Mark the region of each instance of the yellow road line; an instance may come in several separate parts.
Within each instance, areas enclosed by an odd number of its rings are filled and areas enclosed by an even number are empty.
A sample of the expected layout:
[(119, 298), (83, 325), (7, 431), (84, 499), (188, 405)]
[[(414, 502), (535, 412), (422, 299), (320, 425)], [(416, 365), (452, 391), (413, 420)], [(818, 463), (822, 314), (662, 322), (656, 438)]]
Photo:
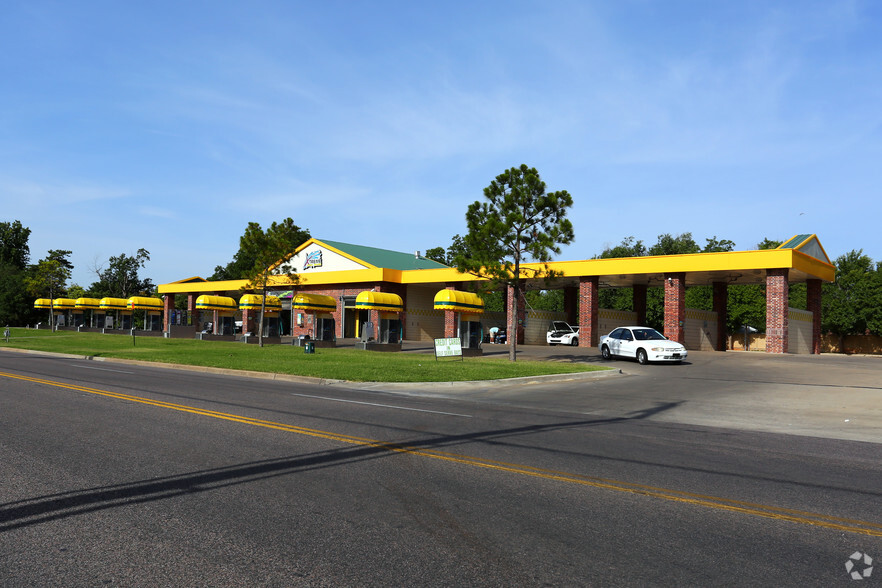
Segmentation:
[(459, 464), (516, 474), (663, 499), (756, 516), (827, 528), (845, 532), (882, 537), (882, 524), (760, 504), (609, 479), (582, 475), (504, 462), (392, 443), (253, 418), (103, 390), (26, 376), (0, 372), (0, 376), (49, 386), (78, 391), (101, 396), (235, 422), (351, 444), (380, 448), (390, 451), (443, 460)]

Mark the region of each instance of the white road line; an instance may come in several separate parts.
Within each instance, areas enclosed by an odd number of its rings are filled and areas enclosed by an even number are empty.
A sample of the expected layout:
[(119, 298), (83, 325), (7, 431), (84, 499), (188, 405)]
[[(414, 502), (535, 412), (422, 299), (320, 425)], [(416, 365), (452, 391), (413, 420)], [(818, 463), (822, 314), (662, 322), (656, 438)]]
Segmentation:
[(313, 395), (294, 393), (290, 393), (290, 395), (300, 397), (318, 399), (337, 402), (357, 404), (371, 406), (394, 409), (428, 413), (467, 418), (474, 418), (470, 415), (421, 409), (399, 406), (350, 400), (335, 398)]
[(96, 367), (77, 364), (68, 364), (74, 367), (85, 369), (90, 369), (102, 371), (106, 371), (119, 373), (130, 374), (135, 374), (135, 372), (126, 371), (106, 368), (102, 368)]

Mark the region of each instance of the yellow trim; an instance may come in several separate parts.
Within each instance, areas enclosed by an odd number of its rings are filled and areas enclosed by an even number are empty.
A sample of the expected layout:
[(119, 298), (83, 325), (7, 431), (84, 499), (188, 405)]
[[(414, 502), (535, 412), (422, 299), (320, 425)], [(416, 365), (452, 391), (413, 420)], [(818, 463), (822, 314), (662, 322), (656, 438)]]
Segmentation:
[(45, 298), (37, 298), (34, 303), (34, 309), (52, 309), (53, 305), (51, 299)]
[[(804, 273), (799, 279), (809, 278), (832, 282), (835, 276), (835, 267), (795, 249), (703, 253), (681, 255), (582, 260), (552, 262), (547, 265), (567, 279), (596, 276), (616, 285), (645, 284), (660, 285), (666, 273), (686, 273), (689, 284), (707, 283), (711, 280), (744, 283), (763, 283), (766, 269), (791, 269)], [(406, 270), (372, 267), (368, 269), (305, 273), (298, 274), (299, 286), (315, 286), (386, 282), (409, 285), (426, 284), (465, 283), (485, 280), (474, 275), (460, 273), (454, 268)], [(163, 284), (157, 288), (160, 294), (237, 291), (250, 289), (246, 280), (230, 280), (217, 282), (196, 282)], [(270, 284), (273, 288), (294, 289), (297, 285), (281, 277), (272, 276)], [(529, 278), (534, 270), (541, 269), (544, 265), (532, 263), (523, 265), (522, 277)], [(338, 254), (346, 255), (314, 238), (299, 248), (296, 253), (310, 244), (318, 244)], [(364, 264), (365, 262), (347, 255), (348, 259)], [(694, 275), (691, 282), (689, 273), (704, 275)]]

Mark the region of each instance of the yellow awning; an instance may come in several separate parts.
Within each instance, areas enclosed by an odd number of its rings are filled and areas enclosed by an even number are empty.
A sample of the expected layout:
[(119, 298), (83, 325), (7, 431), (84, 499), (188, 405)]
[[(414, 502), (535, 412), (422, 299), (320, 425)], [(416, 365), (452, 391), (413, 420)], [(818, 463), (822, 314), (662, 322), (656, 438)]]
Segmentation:
[(51, 300), (47, 298), (41, 298), (35, 300), (34, 307), (36, 309), (51, 309)]
[(292, 309), (309, 311), (324, 312), (334, 312), (337, 308), (337, 303), (336, 299), (330, 296), (317, 294), (305, 293), (297, 293), (292, 299)]
[(100, 299), (90, 298), (79, 298), (75, 300), (75, 308), (80, 309), (100, 309)]
[[(239, 301), (239, 310), (246, 310), (251, 309), (260, 310), (263, 297), (262, 295), (252, 294), (244, 294)], [(266, 312), (280, 312), (282, 308), (281, 300), (275, 296), (267, 295), (264, 307)]]
[(202, 295), (197, 298), (196, 303), (196, 309), (201, 310), (210, 310), (233, 311), (238, 310), (238, 306), (236, 302), (233, 298), (214, 295)]
[(396, 294), (383, 292), (363, 291), (357, 295), (355, 305), (357, 309), (364, 310), (375, 310), (393, 312), (400, 312), (404, 311), (404, 305), (401, 297)]
[(127, 299), (115, 298), (110, 297), (106, 297), (101, 299), (99, 303), (100, 309), (105, 310), (127, 310)]
[(127, 308), (130, 310), (152, 310), (157, 311), (162, 310), (162, 300), (157, 298), (133, 296), (127, 300)]
[(483, 313), (484, 309), (484, 301), (475, 293), (446, 289), (438, 292), (434, 298), (434, 309), (460, 311), (458, 312)]
[(54, 301), (54, 308), (57, 310), (66, 310), (75, 308), (75, 302), (73, 299), (63, 298), (56, 298)]

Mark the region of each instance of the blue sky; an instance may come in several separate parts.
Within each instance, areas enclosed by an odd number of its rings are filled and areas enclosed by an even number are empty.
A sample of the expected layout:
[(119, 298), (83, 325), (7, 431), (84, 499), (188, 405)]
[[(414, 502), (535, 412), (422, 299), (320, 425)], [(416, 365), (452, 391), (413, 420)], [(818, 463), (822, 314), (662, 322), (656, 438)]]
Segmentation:
[(767, 238), (783, 240), (797, 233), (816, 233), (832, 259), (855, 248), (882, 262), (880, 179), (882, 168), (882, 3), (871, 1), (728, 2), (623, 0), (612, 2), (237, 2), (54, 2), (4, 1), (0, 26), (0, 221), (20, 220), (31, 229), (31, 259), (36, 262), (49, 249), (73, 249), (74, 281), (87, 286), (110, 256), (147, 249), (152, 258), (143, 274), (158, 284), (211, 272), (231, 260), (249, 220), (266, 225), (289, 216), (317, 237), (408, 252), (449, 245), (452, 235), (465, 233), (464, 212), (498, 173), (521, 162), (537, 168), (550, 189), (570, 191), (576, 239), (557, 259), (587, 259), (631, 235), (651, 246), (659, 234), (690, 232), (701, 245), (708, 237), (733, 240), (741, 251)]

